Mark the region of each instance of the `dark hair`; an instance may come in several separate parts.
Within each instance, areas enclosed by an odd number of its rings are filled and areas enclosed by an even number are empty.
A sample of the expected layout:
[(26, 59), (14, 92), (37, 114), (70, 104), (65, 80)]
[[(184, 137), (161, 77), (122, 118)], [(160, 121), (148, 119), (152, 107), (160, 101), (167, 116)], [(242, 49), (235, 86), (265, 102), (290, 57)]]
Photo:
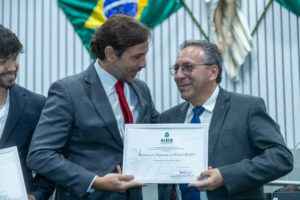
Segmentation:
[(281, 192), (300, 192), (299, 186), (298, 188), (296, 185), (288, 184), (290, 185), (287, 185), (278, 189), (274, 191), (274, 193)]
[(13, 54), (18, 54), (23, 52), (23, 47), (21, 43), (15, 34), (11, 31), (0, 24), (0, 57), (7, 57)]
[(124, 15), (114, 15), (107, 20), (101, 27), (97, 28), (90, 43), (91, 51), (93, 55), (102, 60), (106, 58), (104, 52), (105, 47), (110, 46), (116, 51), (118, 57), (120, 57), (127, 48), (134, 46), (147, 41), (150, 34), (150, 30), (144, 25), (140, 22), (131, 17)]
[(216, 81), (219, 84), (221, 82), (222, 78), (222, 58), (220, 53), (216, 45), (205, 40), (186, 40), (188, 41), (184, 41), (184, 42), (181, 46), (181, 50), (187, 47), (192, 46), (200, 47), (204, 50), (205, 54), (205, 58), (204, 58), (206, 63), (216, 64), (218, 66), (219, 70), (219, 72)]

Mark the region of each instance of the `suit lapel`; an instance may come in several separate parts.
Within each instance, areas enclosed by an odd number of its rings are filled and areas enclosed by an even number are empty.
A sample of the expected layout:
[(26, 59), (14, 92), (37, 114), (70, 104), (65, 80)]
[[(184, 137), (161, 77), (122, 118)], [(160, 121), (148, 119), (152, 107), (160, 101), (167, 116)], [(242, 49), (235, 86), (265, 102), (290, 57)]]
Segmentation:
[(220, 91), (218, 96), (216, 102), (211, 121), (209, 131), (209, 148), (208, 150), (209, 158), (212, 158), (213, 152), (216, 145), (217, 140), (218, 140), (221, 129), (227, 113), (230, 107), (230, 95), (227, 91), (223, 90), (220, 86)]
[(0, 147), (4, 146), (7, 142), (9, 138), (12, 134), (15, 126), (19, 120), (20, 117), (22, 113), (26, 103), (26, 95), (19, 90), (18, 86), (14, 85), (9, 91), (10, 99), (9, 111), (1, 139), (0, 140)]
[(185, 102), (179, 105), (179, 109), (177, 115), (176, 112), (173, 116), (175, 117), (172, 120), (172, 122), (177, 123), (183, 123), (185, 122), (186, 114), (187, 116), (187, 111), (189, 107), (189, 103), (187, 102)]
[(100, 81), (94, 66), (94, 63), (92, 63), (87, 70), (85, 80), (87, 84), (87, 92), (91, 100), (95, 106), (99, 114), (102, 118), (103, 122), (104, 121), (114, 137), (122, 147), (124, 145), (123, 144), (119, 131), (115, 117), (108, 98), (102, 85), (101, 81)]
[(147, 102), (143, 96), (142, 93), (143, 95), (143, 93), (134, 80), (133, 82), (128, 84), (130, 88), (131, 87), (132, 87), (135, 93), (138, 98), (138, 100), (140, 108), (139, 115), (136, 123), (140, 123), (144, 122), (142, 121), (144, 114), (145, 116), (146, 109), (146, 105), (147, 107), (146, 102)]

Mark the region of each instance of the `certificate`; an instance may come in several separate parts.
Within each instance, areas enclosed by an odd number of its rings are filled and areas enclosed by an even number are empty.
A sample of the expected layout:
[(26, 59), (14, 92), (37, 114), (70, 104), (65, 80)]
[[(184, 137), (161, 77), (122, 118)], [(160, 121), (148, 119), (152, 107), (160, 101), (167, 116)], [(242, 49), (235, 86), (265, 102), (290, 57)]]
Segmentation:
[(0, 151), (0, 200), (12, 199), (15, 200), (27, 200), (27, 195), (23, 177), (20, 163), (17, 149), (15, 146), (13, 147), (2, 149)]
[(123, 174), (134, 175), (134, 181), (148, 183), (187, 183), (198, 182), (197, 178), (201, 172), (207, 170), (208, 164), (208, 129), (206, 124), (126, 124), (125, 129), (123, 164)]

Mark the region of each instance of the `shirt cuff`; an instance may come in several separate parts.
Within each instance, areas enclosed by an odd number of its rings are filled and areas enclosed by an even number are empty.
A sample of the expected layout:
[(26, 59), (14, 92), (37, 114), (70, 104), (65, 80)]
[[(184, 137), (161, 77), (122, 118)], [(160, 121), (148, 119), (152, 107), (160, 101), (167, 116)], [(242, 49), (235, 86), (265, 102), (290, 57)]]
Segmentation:
[(88, 193), (92, 193), (96, 190), (92, 188), (91, 189), (92, 185), (97, 177), (97, 174), (93, 179), (89, 186), (90, 187), (88, 187), (86, 192)]

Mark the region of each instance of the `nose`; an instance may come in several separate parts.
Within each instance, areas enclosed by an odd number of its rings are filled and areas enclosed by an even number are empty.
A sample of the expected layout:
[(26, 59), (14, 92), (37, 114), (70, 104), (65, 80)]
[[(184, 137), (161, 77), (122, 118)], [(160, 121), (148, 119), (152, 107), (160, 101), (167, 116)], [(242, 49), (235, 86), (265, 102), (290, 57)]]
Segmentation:
[(7, 63), (8, 67), (8, 71), (16, 71), (18, 67), (18, 65), (19, 65), (17, 60), (9, 60)]
[(138, 65), (140, 68), (145, 68), (146, 66), (146, 59), (144, 56), (140, 61)]
[(178, 81), (182, 80), (187, 77), (185, 75), (183, 72), (181, 67), (180, 66), (177, 72), (177, 73), (174, 74), (174, 80), (177, 84), (178, 82)]
[(177, 73), (174, 74), (175, 79), (176, 77), (179, 78), (184, 78), (185, 76), (184, 71), (183, 73), (182, 67), (179, 67)]

